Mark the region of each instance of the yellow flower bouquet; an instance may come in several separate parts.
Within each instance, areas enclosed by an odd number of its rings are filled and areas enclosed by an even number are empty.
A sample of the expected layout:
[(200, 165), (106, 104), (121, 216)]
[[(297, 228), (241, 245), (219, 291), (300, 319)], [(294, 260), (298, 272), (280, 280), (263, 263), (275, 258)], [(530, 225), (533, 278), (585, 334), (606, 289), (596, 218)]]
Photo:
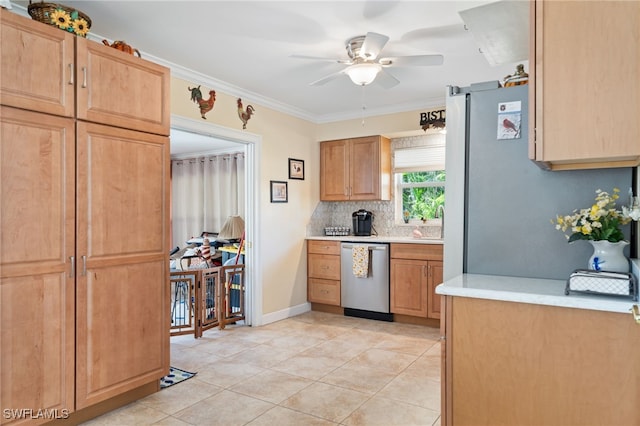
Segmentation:
[(613, 195), (599, 189), (596, 192), (595, 202), (591, 207), (578, 210), (574, 210), (572, 215), (557, 216), (554, 223), (557, 229), (569, 234), (565, 235), (569, 242), (580, 240), (608, 241), (614, 243), (624, 240), (624, 235), (620, 227), (629, 223), (633, 219), (621, 211), (616, 209), (616, 200), (618, 200), (620, 190), (617, 188), (613, 188)]

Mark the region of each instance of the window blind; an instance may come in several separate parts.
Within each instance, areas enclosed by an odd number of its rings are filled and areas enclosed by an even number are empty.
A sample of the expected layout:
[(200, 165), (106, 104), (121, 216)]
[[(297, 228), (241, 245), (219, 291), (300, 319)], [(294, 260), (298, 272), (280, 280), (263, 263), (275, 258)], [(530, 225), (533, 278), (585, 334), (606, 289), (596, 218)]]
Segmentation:
[(393, 169), (394, 173), (403, 173), (423, 171), (445, 170), (445, 143), (436, 143), (425, 146), (406, 148), (402, 148), (394, 150), (394, 164)]

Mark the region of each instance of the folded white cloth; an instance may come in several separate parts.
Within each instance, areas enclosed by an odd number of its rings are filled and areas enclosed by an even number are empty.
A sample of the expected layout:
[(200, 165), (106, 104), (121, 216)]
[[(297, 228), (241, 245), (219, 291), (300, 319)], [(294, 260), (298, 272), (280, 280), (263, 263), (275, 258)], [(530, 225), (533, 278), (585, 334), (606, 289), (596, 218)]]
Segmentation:
[(364, 245), (357, 245), (353, 247), (352, 252), (353, 265), (352, 268), (354, 276), (360, 278), (365, 278), (368, 276), (369, 268), (369, 253), (368, 246)]

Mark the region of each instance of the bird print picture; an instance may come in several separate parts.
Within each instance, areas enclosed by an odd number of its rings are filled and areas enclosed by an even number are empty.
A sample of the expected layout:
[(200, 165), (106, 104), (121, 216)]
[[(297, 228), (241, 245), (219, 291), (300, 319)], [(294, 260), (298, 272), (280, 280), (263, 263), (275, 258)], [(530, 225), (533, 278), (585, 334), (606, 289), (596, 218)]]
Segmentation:
[(521, 122), (521, 101), (515, 101), (511, 102), (499, 103), (498, 108), (497, 139), (516, 139), (520, 138)]
[(191, 99), (194, 103), (198, 104), (200, 112), (202, 119), (206, 119), (205, 115), (213, 109), (215, 103), (216, 97), (216, 92), (213, 90), (209, 90), (209, 99), (204, 99), (200, 88), (201, 86), (196, 87), (188, 87), (188, 89), (191, 93)]
[(250, 120), (251, 116), (255, 113), (255, 109), (252, 105), (248, 105), (244, 109), (241, 98), (237, 98), (237, 109), (238, 115), (243, 124), (243, 129), (246, 129), (247, 122)]

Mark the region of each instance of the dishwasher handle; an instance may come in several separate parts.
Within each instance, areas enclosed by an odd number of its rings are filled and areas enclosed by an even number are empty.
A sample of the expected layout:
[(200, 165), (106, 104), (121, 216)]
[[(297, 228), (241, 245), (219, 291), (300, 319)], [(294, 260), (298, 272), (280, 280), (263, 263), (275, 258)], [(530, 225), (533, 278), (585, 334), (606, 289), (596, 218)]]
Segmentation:
[[(368, 250), (378, 250), (385, 251), (387, 250), (387, 246), (367, 246)], [(344, 244), (343, 243), (342, 248), (351, 249), (355, 247), (356, 246), (348, 244)]]

